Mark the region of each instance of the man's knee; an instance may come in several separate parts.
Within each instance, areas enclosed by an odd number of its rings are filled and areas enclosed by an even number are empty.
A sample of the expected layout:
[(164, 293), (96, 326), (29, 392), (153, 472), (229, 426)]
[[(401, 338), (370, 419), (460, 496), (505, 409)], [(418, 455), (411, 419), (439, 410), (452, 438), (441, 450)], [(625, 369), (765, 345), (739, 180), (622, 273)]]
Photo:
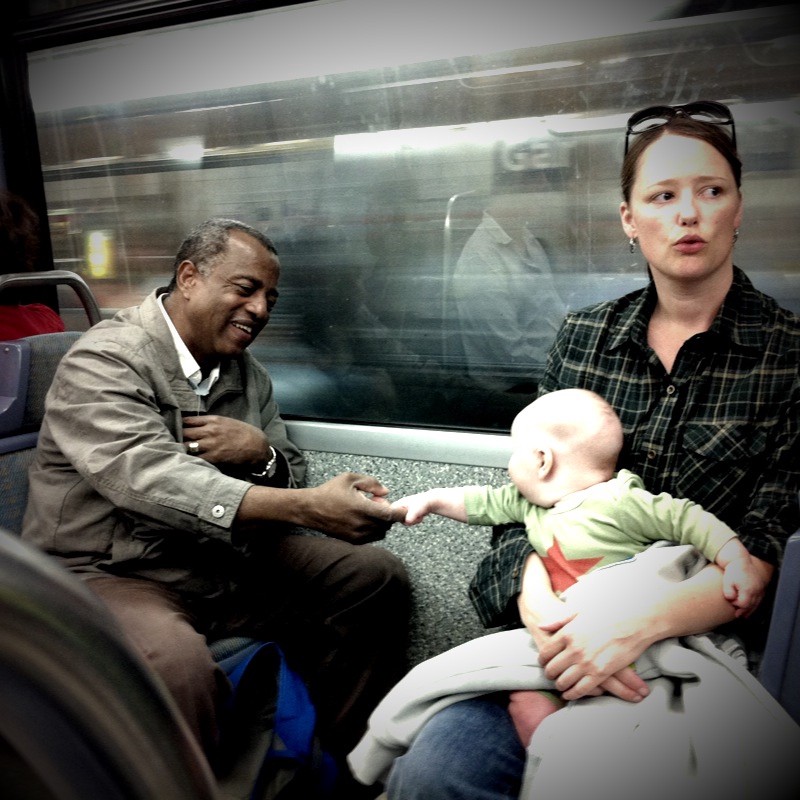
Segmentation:
[(214, 709), (226, 694), (228, 685), (225, 675), (214, 660), (205, 636), (197, 632), (184, 615), (174, 613), (152, 618), (146, 629), (137, 629), (135, 637), (135, 646), (149, 666), (159, 677), (187, 717), (215, 716)]
[(213, 660), (207, 646), (205, 637), (195, 630), (178, 599), (162, 586), (151, 582), (129, 579), (90, 580), (88, 586), (99, 595), (116, 619), (124, 633), (133, 646), (150, 665), (169, 682), (172, 676), (179, 680), (185, 675), (195, 671), (200, 674), (207, 674), (213, 665)]
[(405, 592), (409, 591), (410, 580), (404, 563), (395, 555), (382, 547), (374, 546), (358, 546), (356, 551), (360, 557), (366, 560), (370, 572), (376, 576), (376, 581), (387, 587), (392, 591)]
[(188, 622), (167, 626), (154, 626), (149, 637), (139, 645), (147, 661), (161, 674), (167, 682), (181, 682), (192, 679), (201, 684), (209, 685), (215, 681), (216, 665), (210, 652), (205, 637), (197, 632)]
[(372, 545), (354, 546), (348, 558), (347, 577), (346, 583), (349, 587), (348, 593), (368, 596), (372, 604), (376, 605), (393, 616), (402, 617), (407, 615), (410, 602), (410, 580), (403, 562), (393, 554), (383, 548)]
[(229, 684), (224, 673), (215, 662), (208, 648), (206, 638), (195, 630), (179, 601), (168, 589), (152, 582), (112, 577), (87, 581), (87, 586), (100, 597), (115, 618), (131, 646), (159, 678), (169, 692), (205, 751), (209, 754), (215, 745), (217, 733), (216, 726), (217, 707), (229, 690)]

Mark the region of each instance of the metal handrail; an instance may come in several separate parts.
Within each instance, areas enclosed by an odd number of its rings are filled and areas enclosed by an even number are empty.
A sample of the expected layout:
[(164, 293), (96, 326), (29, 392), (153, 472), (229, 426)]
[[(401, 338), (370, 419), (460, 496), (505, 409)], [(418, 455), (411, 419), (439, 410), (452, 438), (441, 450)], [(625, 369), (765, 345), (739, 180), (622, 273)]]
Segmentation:
[(72, 288), (78, 296), (88, 317), (90, 325), (94, 325), (102, 319), (100, 309), (92, 292), (85, 280), (79, 274), (66, 270), (45, 270), (47, 271), (10, 273), (0, 276), (0, 294), (4, 289), (15, 288), (36, 288), (49, 286), (66, 285)]

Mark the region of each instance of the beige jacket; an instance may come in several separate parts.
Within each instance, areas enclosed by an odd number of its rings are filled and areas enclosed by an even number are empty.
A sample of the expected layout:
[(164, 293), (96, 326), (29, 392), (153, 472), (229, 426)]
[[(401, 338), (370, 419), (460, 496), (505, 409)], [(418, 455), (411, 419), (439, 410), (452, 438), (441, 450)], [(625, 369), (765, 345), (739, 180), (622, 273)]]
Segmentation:
[[(63, 561), (73, 572), (92, 573), (99, 570), (152, 577), (201, 594), (215, 593), (226, 574), (226, 561), (239, 543), (232, 525), (248, 484), (187, 453), (182, 443), (182, 412), (197, 413), (199, 399), (183, 375), (170, 334), (156, 299), (157, 290), (136, 307), (127, 309), (87, 331), (63, 358), (48, 394), (37, 452), (31, 468), (29, 497), (22, 537)], [(220, 377), (203, 403), (207, 412), (236, 418), (260, 427), (289, 461), (295, 485), (301, 485), (306, 474), (302, 454), (289, 440), (266, 371), (247, 351), (242, 357), (222, 363)]]

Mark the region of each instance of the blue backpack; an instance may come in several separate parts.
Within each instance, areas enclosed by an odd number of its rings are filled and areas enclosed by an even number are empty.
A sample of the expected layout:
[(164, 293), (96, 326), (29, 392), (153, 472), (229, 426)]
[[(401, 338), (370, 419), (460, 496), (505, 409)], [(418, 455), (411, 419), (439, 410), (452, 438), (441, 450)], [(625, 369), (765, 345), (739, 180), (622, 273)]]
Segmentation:
[(274, 643), (255, 642), (243, 650), (218, 662), (234, 687), (220, 720), (220, 757), (215, 770), (223, 800), (323, 800), (331, 795), (336, 778), (337, 769), (333, 758), (321, 749), (316, 733), (316, 712), (303, 681), (287, 664), (281, 649)]

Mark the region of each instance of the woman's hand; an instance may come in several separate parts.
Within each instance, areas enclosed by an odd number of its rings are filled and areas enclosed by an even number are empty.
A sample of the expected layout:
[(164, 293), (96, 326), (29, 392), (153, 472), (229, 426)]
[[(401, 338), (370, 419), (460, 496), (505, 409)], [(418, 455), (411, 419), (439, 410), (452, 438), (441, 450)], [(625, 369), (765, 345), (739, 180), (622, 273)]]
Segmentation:
[[(567, 690), (562, 696), (566, 700), (572, 700), (584, 696), (595, 696), (606, 692), (629, 702), (637, 702), (649, 693), (646, 683), (628, 666), (633, 659), (622, 663), (618, 669), (604, 673), (583, 654), (576, 660), (588, 674), (600, 678), (591, 685), (584, 681), (580, 687), (574, 687), (569, 678), (576, 676), (576, 684), (585, 676), (572, 667), (575, 650), (562, 653), (570, 639), (570, 632), (564, 633), (563, 628), (574, 620), (578, 614), (553, 593), (549, 578), (539, 556), (534, 553), (529, 556), (524, 569), (522, 587), (518, 600), (518, 609), (523, 623), (531, 634), (540, 652), (540, 661), (545, 668), (545, 674), (556, 681), (556, 688), (563, 691), (562, 686)], [(565, 679), (560, 669), (573, 669)], [(552, 658), (561, 655), (554, 666), (549, 663)]]
[(630, 666), (652, 642), (650, 637), (644, 635), (639, 619), (633, 618), (611, 623), (601, 609), (598, 613), (584, 612), (572, 613), (559, 619), (541, 622), (540, 628), (548, 637), (540, 646), (540, 661), (548, 678), (552, 679), (565, 700), (573, 700), (605, 691), (627, 701), (636, 702), (650, 694), (647, 685)]
[(600, 581), (579, 582), (567, 592), (568, 615), (560, 620), (544, 620), (544, 630), (552, 636), (540, 647), (540, 659), (547, 675), (568, 700), (589, 694), (613, 675), (619, 678), (627, 685), (631, 684), (618, 673), (631, 664), (653, 643), (667, 638), (707, 632), (735, 618), (735, 607), (723, 597), (721, 570), (712, 563), (684, 580), (673, 580), (648, 561), (627, 562), (593, 574)]

